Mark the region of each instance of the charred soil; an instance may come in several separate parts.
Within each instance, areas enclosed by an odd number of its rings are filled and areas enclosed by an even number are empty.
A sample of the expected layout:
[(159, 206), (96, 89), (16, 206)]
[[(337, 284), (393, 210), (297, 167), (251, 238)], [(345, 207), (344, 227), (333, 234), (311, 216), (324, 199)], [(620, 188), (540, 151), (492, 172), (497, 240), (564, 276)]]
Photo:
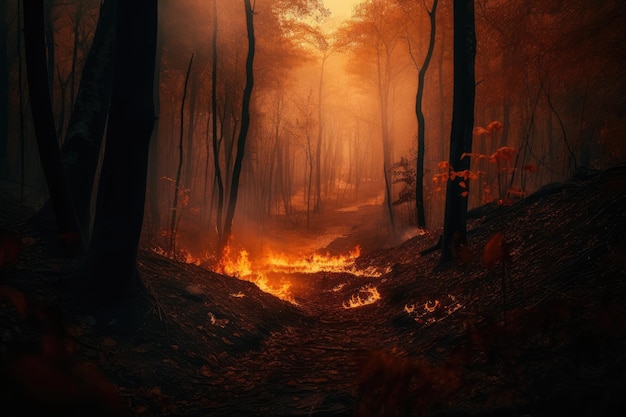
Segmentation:
[[(626, 167), (620, 166), (547, 187), (511, 206), (495, 206), (476, 211), (468, 226), (468, 240), (457, 263), (441, 266), (437, 253), (419, 254), (437, 243), (438, 233), (420, 235), (391, 248), (368, 251), (355, 261), (361, 270), (374, 267), (387, 271), (378, 278), (343, 273), (302, 274), (293, 277), (295, 305), (261, 292), (254, 284), (168, 259), (143, 249), (138, 260), (142, 286), (138, 293), (111, 306), (87, 305), (78, 293), (64, 290), (63, 280), (78, 264), (54, 250), (51, 235), (27, 220), (33, 215), (11, 198), (11, 192), (0, 192), (0, 227), (19, 233), (18, 259), (3, 261), (0, 279), (0, 362), (2, 415), (263, 416), (582, 416), (623, 415), (626, 409), (626, 219)], [(357, 308), (343, 308), (346, 301), (366, 287), (376, 287), (380, 300)], [(351, 246), (348, 238), (333, 244)], [(3, 243), (4, 254), (14, 246)]]

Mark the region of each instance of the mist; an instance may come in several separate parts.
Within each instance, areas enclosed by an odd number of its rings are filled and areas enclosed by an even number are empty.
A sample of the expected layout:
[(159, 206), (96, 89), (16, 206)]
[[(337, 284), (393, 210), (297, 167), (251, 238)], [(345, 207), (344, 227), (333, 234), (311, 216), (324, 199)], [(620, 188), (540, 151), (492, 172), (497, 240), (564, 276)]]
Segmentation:
[[(216, 259), (220, 226), (218, 170), (222, 181), (222, 197), (226, 202), (234, 186), (240, 189), (229, 243), (234, 250), (245, 249), (253, 254), (269, 250), (304, 254), (317, 251), (344, 252), (359, 244), (368, 250), (394, 246), (418, 233), (415, 192), (416, 179), (424, 185), (424, 212), (428, 231), (442, 226), (452, 106), (452, 15), (450, 2), (440, 2), (436, 15), (435, 44), (422, 88), (425, 123), (424, 172), (416, 172), (417, 136), (416, 101), (417, 75), (424, 62), (429, 40), (429, 10), (421, 3), (373, 0), (360, 3), (348, 14), (333, 16), (319, 1), (256, 1), (254, 19), (256, 41), (250, 119), (239, 184), (232, 184), (246, 78), (247, 37), (244, 4), (200, 1), (160, 1), (157, 64), (158, 117), (152, 138), (143, 243), (183, 259)], [(608, 1), (596, 6), (580, 1), (558, 4), (480, 1), (475, 3), (477, 32), (475, 136), (472, 157), (472, 188), (468, 196), (470, 208), (493, 202), (506, 203), (523, 198), (547, 183), (569, 178), (578, 169), (600, 169), (624, 160), (624, 49), (618, 2)], [(50, 42), (48, 53), (53, 107), (62, 144), (95, 27), (100, 2), (84, 1), (48, 4), (46, 19)], [(19, 111), (28, 105), (21, 96), (15, 0), (5, 4), (9, 23), (6, 36), (10, 107), (6, 115), (8, 137), (3, 175), (25, 184), (25, 198), (40, 206), (47, 196), (41, 171), (36, 163), (32, 130)]]

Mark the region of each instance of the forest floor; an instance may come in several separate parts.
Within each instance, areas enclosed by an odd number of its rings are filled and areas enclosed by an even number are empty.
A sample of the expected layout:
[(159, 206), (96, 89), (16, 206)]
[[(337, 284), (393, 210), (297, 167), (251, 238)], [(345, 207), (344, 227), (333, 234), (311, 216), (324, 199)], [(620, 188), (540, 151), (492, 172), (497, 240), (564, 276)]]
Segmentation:
[[(112, 307), (89, 306), (62, 291), (58, 281), (74, 267), (76, 261), (59, 256), (48, 240), (50, 235), (28, 221), (32, 213), (21, 207), (8, 192), (0, 192), (0, 227), (20, 233), (20, 251), (16, 264), (0, 271), (0, 398), (4, 415), (271, 416), (620, 416), (626, 412), (626, 242), (626, 167), (619, 166), (559, 184), (552, 184), (512, 206), (495, 206), (478, 210), (468, 224), (468, 244), (461, 262), (440, 267), (437, 252), (419, 255), (437, 243), (438, 231), (417, 236), (391, 247), (367, 250), (355, 262), (355, 272), (377, 267), (382, 276), (361, 276), (343, 271), (291, 275), (294, 305), (263, 292), (250, 282), (221, 275), (193, 265), (175, 262), (144, 249), (137, 261), (145, 291)], [(508, 261), (485, 267), (480, 261), (487, 241), (498, 232), (504, 233)], [(366, 237), (359, 234), (359, 217), (351, 212), (351, 232), (328, 245), (342, 251)], [(374, 287), (381, 299), (357, 308), (343, 308), (348, 299)], [(375, 207), (363, 211), (362, 221), (374, 229)]]

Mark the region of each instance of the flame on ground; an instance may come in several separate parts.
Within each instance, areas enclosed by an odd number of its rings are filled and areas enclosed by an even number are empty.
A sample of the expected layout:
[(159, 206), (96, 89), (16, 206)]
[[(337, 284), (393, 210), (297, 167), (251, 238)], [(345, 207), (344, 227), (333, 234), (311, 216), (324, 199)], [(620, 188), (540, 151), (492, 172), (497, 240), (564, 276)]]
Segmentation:
[(240, 251), (239, 256), (233, 260), (230, 255), (230, 248), (226, 246), (222, 260), (218, 266), (218, 271), (227, 275), (252, 282), (260, 289), (265, 292), (296, 305), (297, 303), (289, 291), (291, 284), (285, 281), (278, 286), (271, 285), (265, 271), (253, 268), (252, 263), (249, 258), (249, 254), (245, 249)]
[[(253, 261), (248, 251), (244, 249), (240, 250), (237, 256), (232, 256), (230, 246), (225, 247), (222, 259), (215, 269), (217, 272), (254, 283), (261, 290), (285, 301), (298, 305), (291, 292), (291, 284), (283, 275), (299, 273), (312, 274), (321, 272), (346, 273), (359, 277), (377, 278), (388, 272), (391, 268), (382, 268), (370, 267), (360, 268), (355, 265), (361, 253), (361, 249), (358, 245), (347, 254), (333, 256), (329, 254), (323, 255), (317, 253), (301, 258), (294, 258), (284, 254), (269, 251)], [(371, 304), (380, 299), (380, 295), (374, 286), (365, 286), (356, 294), (343, 304), (343, 308), (353, 308)], [(206, 259), (195, 258), (187, 250), (180, 250), (178, 258), (185, 263), (197, 265), (206, 265)], [(168, 252), (160, 248), (154, 248), (153, 251), (164, 256), (168, 256)], [(335, 293), (342, 290), (345, 284), (341, 284), (332, 289)], [(245, 294), (238, 293), (230, 295), (241, 299)], [(277, 280), (276, 275), (281, 276)]]
[(377, 288), (369, 285), (361, 288), (358, 293), (352, 296), (348, 301), (343, 303), (344, 309), (355, 308), (375, 303), (377, 301), (381, 298)]
[(463, 308), (463, 306), (453, 294), (448, 294), (447, 299), (442, 302), (439, 300), (431, 301), (429, 300), (423, 303), (406, 304), (403, 309), (409, 316), (413, 317), (416, 322), (428, 325), (441, 321)]
[[(281, 274), (306, 273), (311, 274), (321, 272), (349, 273), (355, 276), (366, 277), (379, 277), (388, 271), (383, 271), (372, 268), (359, 269), (355, 264), (356, 259), (360, 256), (360, 246), (356, 246), (354, 250), (344, 255), (335, 255), (337, 256), (315, 254), (302, 258), (293, 259), (284, 254), (269, 251), (253, 263), (249, 258), (249, 254), (245, 249), (240, 251), (238, 255), (234, 260), (231, 256), (229, 247), (227, 247), (218, 269), (222, 273), (253, 282), (263, 291), (297, 305), (296, 301), (290, 291), (291, 283), (283, 279), (278, 286), (270, 279), (269, 274)], [(366, 286), (344, 304), (344, 308), (353, 308), (374, 303), (380, 299), (380, 295), (375, 287)], [(343, 287), (338, 287), (338, 291)]]

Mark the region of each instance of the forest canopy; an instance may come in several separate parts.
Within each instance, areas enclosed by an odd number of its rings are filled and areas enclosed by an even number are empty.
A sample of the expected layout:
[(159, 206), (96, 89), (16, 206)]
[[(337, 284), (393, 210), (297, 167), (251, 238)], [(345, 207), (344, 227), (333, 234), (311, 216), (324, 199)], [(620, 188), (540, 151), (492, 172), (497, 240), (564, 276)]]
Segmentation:
[[(432, 58), (423, 81), (424, 172), (416, 170), (418, 123), (414, 114), (418, 77), (430, 40), (432, 1), (370, 0), (356, 2), (351, 14), (335, 17), (321, 0), (253, 1), (255, 48), (249, 129), (239, 184), (240, 189), (233, 229), (235, 238), (276, 225), (310, 231), (323, 224), (324, 214), (338, 208), (374, 202), (391, 206), (388, 215), (400, 234), (416, 225), (415, 186), (422, 185), (428, 228), (442, 226), (446, 184), (455, 165), (448, 158), (452, 105), (452, 63), (453, 16), (452, 1), (440, 1), (433, 15), (436, 26)], [(624, 161), (626, 145), (625, 128), (626, 59), (622, 3), (615, 0), (592, 3), (580, 0), (552, 2), (536, 1), (476, 0), (475, 21), (477, 37), (475, 123), (472, 151), (463, 156), (471, 160), (471, 169), (463, 174), (472, 186), (466, 197), (470, 208), (493, 202), (508, 204), (551, 182), (569, 178), (578, 168), (599, 169)], [(222, 172), (223, 197), (229, 196), (241, 121), (241, 110), (246, 78), (246, 57), (249, 49), (244, 2), (159, 1), (157, 63), (157, 119), (151, 143), (143, 240), (166, 251), (172, 234), (182, 243), (177, 247), (201, 256), (215, 250), (218, 198), (217, 165)], [(21, 1), (9, 0), (0, 5), (2, 60), (0, 67), (0, 176), (19, 185), (23, 199), (40, 208), (49, 195), (39, 163), (30, 110), (23, 50)], [(59, 145), (63, 148), (75, 110), (80, 83), (100, 14), (101, 1), (87, 0), (64, 2), (46, 0), (44, 20), (49, 87)], [(169, 222), (175, 194), (176, 222)], [(174, 180), (181, 159), (179, 184)]]

